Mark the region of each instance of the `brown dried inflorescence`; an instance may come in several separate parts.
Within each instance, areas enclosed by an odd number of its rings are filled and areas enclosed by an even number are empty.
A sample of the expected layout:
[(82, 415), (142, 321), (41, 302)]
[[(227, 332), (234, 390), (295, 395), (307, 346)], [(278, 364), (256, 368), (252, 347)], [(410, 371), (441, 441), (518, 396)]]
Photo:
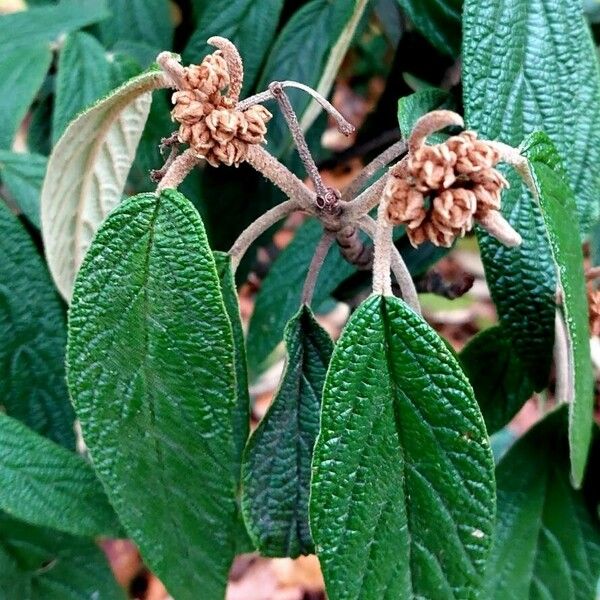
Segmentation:
[(255, 105), (244, 111), (236, 110), (236, 101), (228, 96), (231, 79), (227, 64), (220, 52), (216, 51), (205, 58), (200, 65), (194, 65), (184, 68), (184, 75), (181, 89), (173, 94), (174, 107), (171, 114), (174, 120), (180, 124), (179, 133), (180, 142), (187, 144), (201, 157), (206, 159), (209, 164), (216, 167), (222, 164), (238, 166), (245, 159), (250, 145), (265, 143), (266, 125), (273, 115), (261, 105)]
[(390, 180), (386, 188), (387, 214), (388, 220), (395, 225), (405, 225), (410, 242), (416, 246), (427, 240), (438, 246), (450, 247), (456, 238), (471, 230), (475, 221), (485, 218), (490, 211), (499, 211), (502, 189), (508, 186), (508, 182), (495, 168), (501, 157), (499, 152), (491, 143), (478, 139), (476, 132), (466, 131), (440, 144), (432, 145), (423, 144), (410, 153), (406, 160), (394, 167), (390, 173)]

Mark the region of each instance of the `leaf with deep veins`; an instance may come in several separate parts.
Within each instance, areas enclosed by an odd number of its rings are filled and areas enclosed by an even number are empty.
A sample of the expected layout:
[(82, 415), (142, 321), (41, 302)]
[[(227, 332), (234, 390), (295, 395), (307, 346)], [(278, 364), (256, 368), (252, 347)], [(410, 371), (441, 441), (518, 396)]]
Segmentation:
[(454, 357), (439, 336), (399, 299), (372, 296), (354, 313), (335, 348), (324, 389), (320, 432), (314, 452), (311, 497), (311, 527), (329, 596), (338, 600), (418, 598), (472, 598), (477, 597), (491, 540), (495, 506), (493, 460), (483, 421), (470, 387)]
[(87, 110), (70, 124), (54, 148), (49, 160), (41, 196), (41, 211), (42, 231), (48, 264), (57, 287), (67, 302), (71, 298), (73, 283), (84, 256), (98, 227), (114, 207), (121, 202), (125, 184), (150, 108), (152, 90), (165, 86), (165, 78), (160, 71), (151, 71), (134, 78)]
[(200, 218), (191, 204), (179, 193), (169, 189), (159, 194), (142, 194), (129, 199), (113, 211), (96, 236), (77, 279), (69, 321), (68, 382), (94, 466), (119, 517), (149, 565), (178, 600), (217, 599), (224, 596), (228, 572), (234, 555), (237, 520), (236, 489), (239, 475), (234, 429), (237, 419), (233, 340), (214, 262)]

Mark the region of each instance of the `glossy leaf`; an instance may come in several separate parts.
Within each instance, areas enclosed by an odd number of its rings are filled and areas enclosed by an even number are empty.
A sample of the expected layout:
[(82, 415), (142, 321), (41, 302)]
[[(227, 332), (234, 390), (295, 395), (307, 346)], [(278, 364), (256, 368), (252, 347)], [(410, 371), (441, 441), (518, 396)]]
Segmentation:
[[(268, 366), (271, 353), (281, 341), (286, 323), (295, 313), (300, 305), (302, 290), (312, 255), (321, 235), (322, 228), (318, 222), (311, 220), (298, 230), (292, 241), (275, 261), (263, 283), (255, 303), (255, 308), (250, 321), (247, 343), (248, 364), (251, 376), (256, 376)], [(312, 304), (318, 310), (321, 305), (330, 301), (333, 290), (356, 270), (341, 255), (338, 248), (335, 244), (329, 251), (319, 275)]]
[(34, 430), (67, 447), (75, 448), (74, 416), (65, 383), (64, 358), (66, 339), (66, 324), (62, 305), (54, 289), (48, 272), (31, 239), (18, 219), (0, 202), (0, 327), (0, 403), (7, 414), (22, 421)]
[[(270, 53), (259, 81), (258, 89), (265, 89), (271, 81), (295, 80), (316, 89), (325, 97), (329, 94), (339, 67), (350, 44), (359, 21), (367, 5), (367, 0), (353, 0), (345, 2), (332, 2), (328, 0), (310, 0), (297, 11), (287, 23), (279, 35)], [(278, 156), (284, 155), (291, 147), (292, 141), (284, 119), (278, 110), (269, 125), (268, 137), (270, 152)], [(290, 89), (289, 94), (300, 121), (301, 127), (306, 131), (319, 114), (320, 109), (306, 93)]]
[(265, 556), (289, 556), (294, 558), (301, 554), (315, 553), (308, 521), (308, 510), (312, 454), (319, 427), (321, 398), (325, 377), (333, 349), (333, 345), (329, 336), (316, 321), (307, 306), (302, 306), (289, 322), (285, 331), (287, 358), (286, 368), (276, 395), (267, 412), (250, 438), (244, 457), (243, 474), (243, 506), (246, 523), (259, 551)]
[(441, 51), (452, 56), (456, 56), (460, 53), (461, 39), (461, 17), (463, 0), (398, 0), (401, 5), (415, 25), (432, 44)]
[(180, 193), (168, 189), (160, 194), (142, 194), (129, 199), (113, 211), (95, 238), (77, 279), (69, 321), (68, 384), (94, 465), (125, 528), (138, 545), (146, 562), (178, 600), (223, 598), (235, 546), (237, 480), (235, 439), (236, 401), (233, 340), (214, 262), (199, 215)]
[(131, 80), (86, 111), (71, 123), (54, 148), (49, 160), (41, 198), (42, 230), (47, 261), (56, 285), (63, 297), (69, 302), (75, 276), (97, 228), (109, 212), (121, 201), (124, 187), (150, 108), (152, 90), (163, 86), (163, 77), (159, 71), (151, 71)]
[(0, 413), (0, 509), (17, 518), (32, 524), (51, 528), (75, 535), (94, 537), (100, 535), (120, 536), (121, 530), (117, 519), (91, 466), (74, 453), (37, 434), (17, 420)]
[(0, 600), (125, 600), (125, 595), (116, 582), (104, 554), (93, 541), (26, 524), (0, 513), (0, 596)]
[(33, 225), (40, 228), (40, 194), (42, 183), (46, 170), (47, 160), (44, 156), (37, 154), (16, 153), (0, 150), (0, 178), (10, 194), (10, 198)]
[(68, 36), (60, 52), (58, 64), (52, 126), (52, 139), (55, 144), (73, 118), (92, 103), (106, 94), (110, 88), (110, 67), (104, 48), (96, 39), (87, 33), (75, 32)]
[(489, 433), (491, 434), (501, 429), (511, 420), (533, 393), (533, 386), (529, 380), (521, 362), (514, 352), (511, 343), (500, 326), (494, 326), (478, 334), (460, 353), (460, 362), (473, 388)]
[(311, 527), (329, 596), (336, 599), (477, 597), (491, 539), (494, 515), (494, 488), (493, 461), (484, 423), (467, 380), (446, 345), (430, 327), (398, 298), (371, 297), (354, 313), (335, 348), (324, 389), (320, 433), (314, 452), (311, 497)]
[(583, 478), (592, 429), (594, 405), (594, 379), (589, 350), (589, 331), (587, 298), (584, 274), (583, 257), (575, 213), (576, 208), (573, 195), (566, 181), (560, 158), (553, 144), (545, 134), (538, 133), (531, 136), (523, 143), (522, 152), (529, 162), (529, 169), (536, 191), (536, 198), (539, 202), (551, 247), (563, 298), (562, 305), (568, 338), (569, 379), (566, 392), (569, 397), (557, 399), (569, 403), (570, 410), (569, 429), (573, 480), (576, 486), (580, 485)]
[(197, 1), (196, 29), (184, 51), (184, 61), (197, 63), (208, 53), (214, 51), (214, 47), (207, 45), (206, 41), (211, 37), (217, 35), (226, 37), (235, 44), (243, 58), (244, 66), (244, 88), (246, 95), (253, 86), (265, 57), (273, 40), (283, 5), (283, 0), (263, 0), (259, 2), (252, 0), (232, 0), (226, 3)]
[(566, 438), (567, 414), (564, 408), (547, 417), (532, 429), (509, 450), (497, 467), (498, 511), (494, 541), (486, 572), (486, 588), (482, 596), (491, 600), (551, 599), (556, 600), (593, 600), (600, 571), (600, 538), (598, 516), (590, 510), (581, 492), (573, 490), (569, 482), (568, 443)]
[[(32, 44), (31, 46), (14, 50), (7, 50), (0, 62), (0, 112), (3, 116), (0, 122), (0, 149), (11, 149), (15, 135), (28, 110), (44, 80), (52, 59), (52, 54), (49, 48), (43, 44)], [(0, 42), (0, 52), (3, 46)]]

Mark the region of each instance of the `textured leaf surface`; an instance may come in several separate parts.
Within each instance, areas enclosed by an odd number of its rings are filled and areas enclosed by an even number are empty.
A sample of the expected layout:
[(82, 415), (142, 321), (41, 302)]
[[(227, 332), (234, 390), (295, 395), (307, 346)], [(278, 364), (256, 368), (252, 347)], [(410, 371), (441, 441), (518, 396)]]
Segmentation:
[(567, 410), (563, 409), (550, 415), (531, 430), (508, 451), (497, 467), (498, 511), (494, 541), (486, 572), (486, 590), (482, 596), (491, 600), (525, 600), (529, 599), (566, 600), (593, 600), (600, 571), (600, 538), (598, 516), (590, 511), (581, 493), (572, 489), (569, 482), (568, 445), (566, 437)]
[(478, 334), (460, 353), (460, 362), (473, 388), (489, 434), (496, 432), (506, 425), (532, 395), (533, 387), (521, 362), (513, 351), (512, 345), (500, 326), (494, 326)]
[(283, 0), (263, 0), (259, 2), (252, 0), (231, 0), (226, 3), (198, 1), (194, 3), (197, 7), (196, 28), (183, 54), (186, 62), (198, 63), (203, 56), (215, 50), (213, 46), (206, 45), (206, 40), (215, 35), (226, 37), (236, 45), (243, 59), (244, 65), (244, 88), (246, 96), (254, 84), (266, 54), (273, 40), (283, 5)]
[(461, 17), (463, 0), (398, 0), (415, 25), (431, 43), (441, 51), (452, 56), (456, 56), (460, 53), (461, 37)]
[(10, 194), (11, 199), (32, 224), (40, 228), (40, 193), (43, 179), (45, 174), (47, 161), (46, 157), (38, 154), (32, 154), (16, 153), (0, 150), (0, 178)]
[(223, 598), (235, 543), (237, 470), (234, 434), (236, 403), (233, 341), (214, 263), (199, 216), (189, 202), (178, 192), (166, 191), (160, 195), (144, 194), (131, 198), (112, 213), (96, 237), (78, 277), (69, 320), (68, 373), (69, 386), (94, 465), (121, 520), (148, 563), (178, 600)]
[(537, 191), (536, 195), (541, 207), (557, 271), (559, 284), (563, 294), (562, 308), (568, 336), (569, 380), (566, 392), (570, 397), (557, 399), (569, 403), (569, 438), (570, 442), (573, 480), (576, 485), (580, 484), (583, 478), (592, 429), (594, 405), (594, 380), (589, 349), (589, 330), (587, 297), (584, 274), (583, 256), (575, 214), (576, 208), (572, 192), (566, 182), (560, 159), (553, 144), (546, 135), (537, 133), (531, 136), (524, 142), (522, 153), (528, 158), (531, 176)]
[(121, 532), (117, 519), (91, 466), (74, 453), (37, 434), (17, 420), (0, 413), (0, 508), (16, 518), (32, 524), (48, 527), (76, 535), (93, 537), (103, 535), (118, 537)]
[(1, 600), (122, 600), (126, 597), (115, 581), (110, 568), (102, 551), (94, 542), (48, 529), (40, 528), (17, 521), (4, 514), (0, 513), (0, 596)]
[[(318, 222), (311, 220), (299, 230), (292, 241), (275, 261), (261, 287), (250, 322), (247, 343), (248, 364), (251, 375), (257, 376), (268, 364), (270, 355), (281, 340), (286, 324), (299, 308), (304, 283), (312, 255), (322, 232), (322, 228)], [(333, 245), (328, 254), (319, 275), (312, 304), (317, 309), (331, 298), (332, 291), (356, 270), (341, 256), (337, 245)]]
[(150, 108), (152, 90), (162, 86), (162, 75), (154, 70), (131, 80), (86, 111), (71, 123), (54, 148), (49, 160), (41, 198), (42, 230), (47, 260), (56, 285), (65, 299), (70, 300), (74, 279), (87, 249), (98, 227), (110, 211), (121, 201), (124, 187)]
[[(294, 80), (305, 84), (317, 90), (324, 96), (328, 95), (340, 65), (351, 42), (357, 25), (367, 5), (367, 0), (351, 0), (343, 2), (332, 2), (328, 0), (311, 0), (299, 9), (288, 22), (279, 35), (269, 55), (258, 85), (258, 89), (265, 89), (271, 81)], [(270, 123), (268, 135), (270, 152), (278, 156), (284, 155), (291, 146), (291, 136), (282, 115), (277, 110), (273, 119)], [(319, 109), (306, 93), (295, 90), (289, 90), (289, 95), (304, 131), (308, 129), (319, 113)]]
[(476, 598), (491, 539), (494, 514), (494, 487), (493, 462), (485, 427), (470, 386), (447, 347), (434, 331), (398, 299), (372, 296), (355, 312), (336, 346), (325, 385), (321, 421), (321, 431), (314, 451), (311, 499), (311, 527), (330, 598), (338, 599), (405, 598)]
[(333, 345), (329, 336), (316, 321), (308, 307), (303, 305), (286, 326), (285, 336), (287, 363), (278, 391), (268, 411), (252, 435), (245, 452), (243, 471), (243, 504), (245, 520), (258, 549), (264, 556), (291, 556), (314, 553), (314, 547), (309, 528), (308, 513), (312, 454), (318, 432), (322, 391)]
[(106, 94), (110, 88), (110, 68), (104, 48), (96, 39), (87, 33), (75, 32), (68, 36), (60, 52), (56, 82), (52, 129), (52, 139), (54, 145), (62, 134), (71, 120), (85, 108)]
[[(398, 102), (398, 122), (403, 139), (408, 139), (418, 119), (428, 112), (440, 109), (456, 110), (455, 104), (448, 92), (437, 88), (428, 88), (400, 98)], [(442, 141), (443, 134), (435, 134), (429, 138), (432, 143), (438, 143)]]
[(74, 416), (65, 383), (64, 358), (66, 339), (66, 324), (62, 305), (53, 287), (49, 274), (31, 239), (18, 219), (0, 202), (0, 327), (0, 404), (7, 414), (20, 420), (38, 432), (67, 447), (75, 447)]
[[(52, 54), (49, 48), (42, 42), (31, 46), (10, 50), (4, 50), (0, 64), (0, 113), (3, 117), (0, 121), (0, 149), (10, 149), (17, 131), (20, 125), (44, 80), (52, 59)], [(4, 44), (0, 43), (0, 51), (4, 49)], [(0, 32), (2, 21), (2, 17), (0, 17)]]

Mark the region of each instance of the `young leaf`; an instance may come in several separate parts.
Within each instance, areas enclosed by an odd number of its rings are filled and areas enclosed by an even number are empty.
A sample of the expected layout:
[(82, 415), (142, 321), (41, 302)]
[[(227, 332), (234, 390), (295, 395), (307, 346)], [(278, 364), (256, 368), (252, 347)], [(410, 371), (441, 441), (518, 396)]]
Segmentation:
[(154, 58), (159, 51), (171, 49), (173, 38), (173, 23), (168, 0), (107, 0), (109, 9), (112, 14), (111, 18), (103, 20), (98, 26), (101, 40), (105, 46), (111, 48), (120, 42), (133, 42), (146, 45), (151, 49)]
[[(451, 96), (446, 91), (436, 88), (428, 88), (400, 98), (398, 102), (398, 122), (403, 139), (408, 139), (417, 121), (425, 114), (433, 110), (444, 109), (455, 110), (456, 106)], [(444, 140), (435, 138), (446, 137), (441, 134), (435, 134), (429, 138), (434, 144)]]
[(252, 0), (231, 0), (225, 4), (201, 1), (197, 2), (196, 29), (184, 50), (184, 61), (197, 63), (204, 56), (215, 49), (206, 43), (207, 39), (216, 35), (228, 38), (235, 44), (244, 60), (244, 87), (246, 94), (253, 87), (266, 54), (273, 40), (283, 5), (283, 0), (263, 0), (259, 2)]
[(0, 178), (10, 194), (10, 198), (14, 201), (18, 208), (34, 226), (40, 228), (40, 194), (42, 183), (46, 169), (47, 161), (46, 157), (36, 154), (13, 153), (8, 151), (0, 150)]
[[(271, 81), (295, 80), (312, 87), (324, 96), (328, 95), (340, 65), (349, 46), (359, 21), (367, 5), (367, 0), (352, 0), (345, 2), (332, 2), (328, 0), (311, 0), (296, 12), (280, 33), (270, 53), (258, 85), (258, 89), (265, 89)], [(285, 120), (281, 114), (276, 113), (269, 125), (269, 149), (275, 156), (282, 156), (290, 148), (291, 138)], [(290, 89), (289, 94), (303, 129), (307, 130), (317, 117), (320, 109), (306, 93)]]
[(598, 516), (589, 509), (581, 492), (573, 490), (569, 482), (568, 446), (566, 436), (567, 414), (564, 408), (551, 414), (532, 429), (511, 448), (497, 467), (498, 509), (496, 529), (486, 573), (486, 589), (482, 597), (492, 600), (503, 600), (507, 598), (542, 598), (568, 600), (593, 600), (600, 571), (600, 540)]
[(48, 529), (32, 526), (16, 520), (0, 512), (0, 595), (1, 600), (125, 600), (125, 595), (116, 582), (105, 557), (100, 549), (94, 542)]
[(243, 470), (243, 511), (250, 533), (263, 556), (288, 556), (294, 558), (301, 554), (314, 553), (314, 547), (309, 528), (308, 513), (312, 452), (319, 429), (321, 398), (325, 377), (333, 349), (330, 337), (318, 324), (307, 306), (302, 306), (286, 326), (285, 339), (288, 357), (285, 371), (277, 393), (268, 411), (251, 437), (245, 451)]
[(26, 426), (0, 412), (0, 509), (17, 518), (32, 524), (51, 528), (75, 535), (94, 537), (100, 535), (120, 536), (121, 531), (119, 523), (91, 466), (74, 453), (37, 434)]
[(452, 56), (456, 56), (460, 53), (461, 39), (461, 26), (462, 0), (398, 0), (401, 5), (415, 25), (432, 44), (441, 51)]
[[(31, 46), (10, 50), (5, 50), (0, 61), (0, 113), (2, 117), (0, 121), (0, 149), (11, 149), (15, 135), (28, 110), (44, 80), (52, 59), (52, 54), (48, 46), (42, 43), (31, 44)], [(2, 29), (2, 17), (0, 17), (0, 32)], [(5, 45), (0, 43), (0, 52)]]
[(536, 130), (543, 130), (550, 136), (564, 160), (569, 182), (575, 194), (582, 233), (586, 233), (600, 215), (600, 179), (597, 175), (597, 166), (600, 161), (600, 130), (597, 126), (600, 116), (600, 71), (596, 50), (583, 15), (581, 2), (569, 0), (492, 0), (484, 3), (479, 0), (465, 0), (464, 9), (463, 81), (466, 116), (468, 123), (490, 139), (497, 139), (515, 146)]
[(522, 146), (522, 154), (528, 159), (529, 172), (541, 210), (555, 263), (562, 296), (562, 306), (568, 339), (567, 345), (569, 376), (565, 392), (568, 396), (557, 400), (569, 403), (569, 438), (571, 454), (573, 480), (576, 486), (580, 485), (583, 478), (592, 429), (594, 402), (594, 379), (589, 351), (589, 334), (588, 311), (581, 244), (575, 216), (576, 207), (573, 195), (566, 181), (560, 158), (555, 147), (544, 133), (535, 133), (525, 140)]
[(109, 212), (120, 202), (128, 173), (135, 156), (136, 149), (146, 121), (151, 102), (151, 91), (164, 86), (164, 78), (159, 71), (149, 71), (131, 80), (86, 111), (71, 123), (54, 148), (49, 160), (41, 197), (41, 218), (46, 257), (57, 288), (66, 300), (70, 300), (74, 278), (97, 228)]
[(335, 348), (325, 384), (320, 432), (314, 452), (310, 510), (311, 528), (330, 597), (350, 599), (393, 598), (469, 598), (477, 596), (491, 540), (494, 515), (494, 490), (493, 460), (484, 424), (467, 379), (445, 344), (429, 326), (398, 299), (372, 296), (354, 313)]
[(201, 220), (192, 205), (179, 193), (169, 189), (159, 194), (142, 194), (129, 199), (112, 212), (97, 234), (77, 278), (69, 319), (68, 384), (94, 465), (125, 528), (138, 545), (148, 565), (159, 576), (174, 597), (182, 600), (223, 598), (229, 569), (234, 555), (237, 518), (236, 492), (239, 473), (234, 435), (236, 399), (233, 339), (214, 263)]
[[(275, 261), (263, 283), (255, 303), (255, 308), (250, 321), (247, 343), (247, 350), (250, 373), (255, 376), (264, 370), (268, 363), (269, 356), (281, 340), (286, 323), (296, 312), (300, 304), (303, 285), (311, 258), (322, 231), (320, 224), (315, 221), (311, 221), (300, 228), (292, 241)], [(318, 308), (331, 299), (331, 294), (336, 287), (357, 269), (344, 260), (335, 244), (330, 250), (321, 269), (315, 290), (313, 305)]]
[(52, 128), (52, 135), (53, 145), (57, 142), (71, 120), (79, 113), (97, 99), (103, 97), (110, 89), (110, 66), (104, 49), (95, 38), (84, 32), (75, 32), (68, 36), (60, 52), (57, 75)]
[(488, 433), (492, 434), (505, 426), (532, 395), (533, 387), (520, 360), (513, 351), (512, 344), (505, 334), (501, 326), (494, 326), (480, 333), (463, 349), (459, 356), (461, 364), (473, 388), (485, 421)]
[(0, 327), (0, 403), (7, 414), (22, 421), (36, 431), (67, 447), (75, 448), (74, 416), (65, 383), (64, 358), (66, 339), (66, 327), (63, 309), (44, 264), (27, 232), (17, 218), (0, 202)]

